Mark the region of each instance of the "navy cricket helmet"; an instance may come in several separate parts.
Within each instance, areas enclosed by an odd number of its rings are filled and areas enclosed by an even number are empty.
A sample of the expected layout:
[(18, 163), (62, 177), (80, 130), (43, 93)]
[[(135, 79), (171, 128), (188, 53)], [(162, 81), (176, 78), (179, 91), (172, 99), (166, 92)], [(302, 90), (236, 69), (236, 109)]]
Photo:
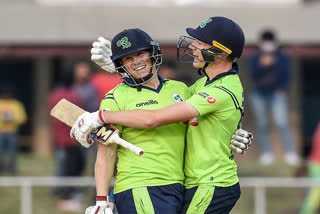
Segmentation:
[[(136, 28), (134, 29), (127, 29), (122, 31), (115, 36), (112, 40), (111, 44), (112, 54), (111, 58), (116, 68), (118, 74), (121, 79), (125, 79), (127, 84), (135, 86), (140, 85), (148, 81), (154, 77), (157, 72), (162, 61), (162, 56), (160, 48), (159, 43), (154, 41), (147, 33), (140, 29)], [(152, 61), (152, 66), (148, 68), (150, 72), (147, 76), (136, 79), (126, 70), (125, 66), (128, 66), (128, 64), (124, 65), (121, 62), (121, 58), (140, 51), (150, 51), (150, 56), (146, 59), (150, 58)]]
[(187, 28), (186, 31), (192, 37), (185, 36), (181, 36), (178, 43), (178, 61), (183, 62), (186, 57), (192, 57), (192, 61), (188, 61), (193, 63), (193, 58), (192, 51), (189, 47), (195, 39), (207, 43), (213, 46), (209, 48), (201, 50), (203, 55), (204, 61), (208, 63), (216, 61), (214, 59), (215, 56), (221, 59), (225, 58), (229, 55), (233, 57), (239, 58), (242, 54), (244, 48), (245, 42), (245, 37), (243, 32), (240, 26), (233, 21), (227, 18), (223, 17), (211, 17), (202, 22), (197, 28)]

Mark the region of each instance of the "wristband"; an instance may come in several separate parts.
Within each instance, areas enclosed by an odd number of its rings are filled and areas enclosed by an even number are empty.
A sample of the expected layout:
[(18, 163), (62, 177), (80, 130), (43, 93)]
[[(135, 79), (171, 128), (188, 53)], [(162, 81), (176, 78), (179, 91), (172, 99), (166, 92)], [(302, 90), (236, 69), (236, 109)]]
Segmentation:
[(109, 201), (107, 196), (96, 196), (96, 206), (107, 206), (109, 205)]
[(104, 110), (103, 109), (99, 111), (99, 116), (100, 120), (104, 123), (107, 123), (104, 117), (104, 113), (103, 115)]

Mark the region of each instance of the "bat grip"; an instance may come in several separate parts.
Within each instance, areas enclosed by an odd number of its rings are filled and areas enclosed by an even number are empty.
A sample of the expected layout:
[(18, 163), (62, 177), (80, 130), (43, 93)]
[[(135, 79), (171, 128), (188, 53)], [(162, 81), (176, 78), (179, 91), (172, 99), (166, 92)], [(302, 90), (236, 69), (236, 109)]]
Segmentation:
[(144, 150), (126, 141), (119, 137), (120, 136), (117, 133), (113, 134), (110, 138), (110, 143), (115, 143), (122, 146), (123, 147), (128, 149), (136, 154), (140, 156), (144, 156)]

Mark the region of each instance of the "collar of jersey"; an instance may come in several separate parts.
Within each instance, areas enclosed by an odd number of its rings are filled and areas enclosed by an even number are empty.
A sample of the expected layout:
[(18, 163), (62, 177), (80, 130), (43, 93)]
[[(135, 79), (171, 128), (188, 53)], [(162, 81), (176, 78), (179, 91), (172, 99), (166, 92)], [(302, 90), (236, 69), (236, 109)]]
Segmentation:
[[(162, 78), (159, 74), (158, 76), (160, 83), (157, 89), (155, 89), (145, 86), (141, 86), (141, 88), (142, 88), (153, 91), (159, 93), (163, 86), (163, 82), (168, 81), (168, 79), (166, 79)], [(137, 86), (135, 86), (127, 84), (127, 82), (134, 84), (133, 80), (129, 79), (131, 78), (126, 78), (124, 82), (123, 80), (123, 83), (133, 88), (137, 88)]]
[[(238, 74), (238, 64), (235, 62), (233, 62), (232, 67), (229, 71), (219, 74), (213, 78), (213, 79), (209, 81), (207, 79), (207, 81), (205, 85), (206, 86), (210, 84), (220, 78), (225, 76), (230, 75)], [(206, 73), (206, 75), (209, 80), (209, 77), (207, 75)]]

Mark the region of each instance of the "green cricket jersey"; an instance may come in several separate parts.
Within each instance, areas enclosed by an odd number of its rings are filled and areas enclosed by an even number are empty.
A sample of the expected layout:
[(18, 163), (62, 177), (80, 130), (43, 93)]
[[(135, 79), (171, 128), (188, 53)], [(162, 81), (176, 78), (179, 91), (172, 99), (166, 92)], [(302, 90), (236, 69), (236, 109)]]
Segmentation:
[(219, 75), (207, 83), (207, 77), (200, 78), (192, 87), (188, 88), (193, 95), (186, 102), (192, 105), (200, 114), (194, 122), (189, 124), (187, 135), (187, 144), (185, 158), (185, 187), (188, 189), (202, 184), (206, 184), (224, 187), (233, 185), (238, 182), (237, 171), (237, 166), (231, 152), (229, 147), (231, 138), (236, 129), (241, 117), (241, 111), (243, 103), (243, 89), (238, 74), (238, 69), (236, 63), (230, 71)]
[[(123, 191), (137, 187), (148, 186), (155, 186), (166, 185), (175, 183), (179, 183), (183, 184), (184, 178), (183, 167), (185, 140), (186, 125), (181, 122), (150, 129), (141, 129), (115, 125), (119, 130), (122, 138), (145, 150), (145, 156), (141, 157), (126, 149), (120, 146), (118, 148), (117, 178), (115, 185), (114, 193), (119, 193)], [(159, 77), (161, 83), (157, 90), (146, 87), (142, 87), (141, 91), (138, 92), (136, 87), (132, 87), (122, 83), (106, 94), (101, 103), (100, 109), (109, 109), (112, 111), (121, 111), (139, 109), (146, 109), (150, 110), (162, 108), (175, 103), (180, 102), (187, 98), (188, 94), (187, 86), (183, 83), (171, 80), (165, 80)]]

